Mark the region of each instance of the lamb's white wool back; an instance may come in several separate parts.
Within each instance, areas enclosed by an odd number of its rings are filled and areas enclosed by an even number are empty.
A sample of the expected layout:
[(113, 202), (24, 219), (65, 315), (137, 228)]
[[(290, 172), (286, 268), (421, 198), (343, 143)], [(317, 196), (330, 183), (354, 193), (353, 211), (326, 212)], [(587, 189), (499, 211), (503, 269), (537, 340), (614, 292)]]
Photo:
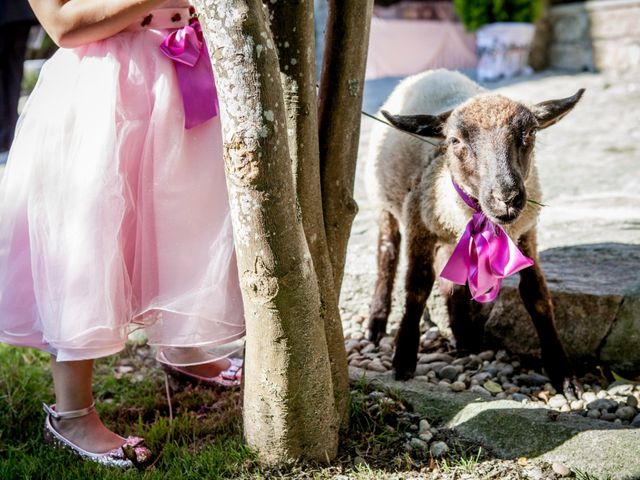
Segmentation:
[[(365, 175), (368, 195), (376, 208), (391, 211), (397, 218), (401, 218), (401, 210), (407, 193), (407, 185), (412, 185), (423, 172), (435, 149), (432, 145), (389, 126), (376, 122), (372, 130)], [(384, 104), (382, 109), (397, 114), (438, 114), (452, 109), (485, 90), (467, 77), (459, 73), (446, 70), (436, 70), (425, 72), (406, 78), (398, 85)], [(432, 143), (439, 143), (434, 138)]]

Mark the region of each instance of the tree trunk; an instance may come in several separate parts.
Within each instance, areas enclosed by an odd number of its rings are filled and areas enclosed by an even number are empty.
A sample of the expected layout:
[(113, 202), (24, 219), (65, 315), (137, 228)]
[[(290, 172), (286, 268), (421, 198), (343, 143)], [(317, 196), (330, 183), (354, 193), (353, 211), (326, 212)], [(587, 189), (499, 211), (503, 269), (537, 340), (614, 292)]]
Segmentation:
[(319, 122), (323, 204), (329, 252), (333, 267), (335, 289), (339, 298), (344, 270), (347, 246), (353, 220), (357, 212), (357, 205), (353, 197), (353, 193), (360, 129), (360, 121), (364, 84), (364, 78), (369, 40), (370, 21), (374, 0), (347, 1), (329, 0), (329, 15), (326, 29), (325, 46), (319, 96)]
[(298, 209), (288, 147), (283, 92), (280, 82), (278, 59), (260, 0), (196, 0), (215, 69), (222, 116), (225, 164), (247, 328), (245, 366), (244, 405), (244, 431), (248, 443), (257, 449), (264, 462), (275, 463), (292, 458), (304, 458), (324, 461), (336, 455), (338, 424), (317, 278), (306, 241)]
[(323, 309), (325, 331), (331, 364), (334, 393), (338, 417), (345, 418), (349, 391), (347, 361), (341, 320), (338, 305), (338, 293), (334, 287), (334, 277), (326, 239), (322, 200), (318, 132), (315, 57), (315, 38), (312, 0), (303, 0), (295, 2), (283, 2), (267, 3), (270, 13), (272, 33), (277, 47), (287, 115), (287, 127), (290, 153), (292, 158), (298, 200), (307, 241), (317, 275)]
[[(352, 198), (358, 131), (364, 72), (364, 58), (349, 58), (338, 53), (338, 36), (359, 46), (344, 45), (347, 55), (365, 55), (372, 0), (363, 0), (367, 7), (347, 8), (332, 2), (328, 52), (339, 70), (334, 74), (325, 61), (323, 80), (329, 86), (318, 109), (315, 80), (313, 0), (195, 0), (216, 74), (222, 118), (225, 164), (247, 328), (244, 397), (245, 438), (267, 464), (300, 458), (328, 461), (337, 453), (339, 427), (347, 412), (348, 388), (347, 362), (338, 304), (347, 240), (356, 207)], [(318, 134), (318, 111), (324, 119), (324, 126)], [(341, 19), (342, 14), (359, 18)]]

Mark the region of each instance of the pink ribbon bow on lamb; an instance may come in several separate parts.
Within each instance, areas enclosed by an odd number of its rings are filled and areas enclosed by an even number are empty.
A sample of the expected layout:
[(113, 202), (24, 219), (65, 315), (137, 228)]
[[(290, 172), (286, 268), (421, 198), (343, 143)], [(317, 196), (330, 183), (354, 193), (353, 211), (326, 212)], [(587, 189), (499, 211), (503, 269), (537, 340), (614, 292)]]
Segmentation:
[(217, 94), (211, 65), (199, 22), (195, 21), (189, 25), (173, 31), (166, 37), (159, 48), (165, 55), (173, 60), (183, 101), (185, 116), (185, 128), (190, 129), (210, 119), (218, 114), (217, 103)]
[(464, 202), (475, 211), (464, 232), (440, 276), (462, 286), (468, 283), (473, 299), (480, 303), (492, 302), (498, 294), (502, 283), (502, 279), (514, 274), (523, 269), (533, 265), (533, 261), (522, 254), (500, 225), (495, 224), (487, 218), (480, 208), (454, 181), (454, 187)]

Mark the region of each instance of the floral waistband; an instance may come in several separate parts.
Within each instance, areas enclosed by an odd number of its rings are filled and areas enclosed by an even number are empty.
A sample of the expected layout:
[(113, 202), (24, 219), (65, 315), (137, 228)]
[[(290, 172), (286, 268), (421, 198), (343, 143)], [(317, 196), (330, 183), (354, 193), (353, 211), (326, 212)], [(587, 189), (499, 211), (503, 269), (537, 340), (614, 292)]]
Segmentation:
[(188, 7), (160, 8), (152, 11), (142, 18), (128, 26), (124, 31), (141, 31), (153, 29), (157, 30), (166, 29), (178, 29), (190, 25), (193, 21), (197, 20), (196, 12), (194, 7)]

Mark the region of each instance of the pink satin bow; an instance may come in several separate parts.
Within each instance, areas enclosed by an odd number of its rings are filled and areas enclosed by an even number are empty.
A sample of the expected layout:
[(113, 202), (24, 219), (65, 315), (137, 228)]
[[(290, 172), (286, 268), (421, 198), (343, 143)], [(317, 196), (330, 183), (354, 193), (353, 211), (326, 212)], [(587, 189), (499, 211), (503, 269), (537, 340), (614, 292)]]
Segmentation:
[(217, 94), (211, 65), (199, 22), (195, 21), (189, 25), (173, 31), (166, 37), (160, 46), (160, 50), (168, 57), (173, 60), (183, 101), (185, 116), (185, 128), (190, 129), (204, 122), (217, 115)]
[(462, 286), (468, 283), (473, 299), (480, 303), (492, 302), (498, 294), (502, 283), (502, 279), (514, 274), (523, 269), (533, 265), (533, 261), (522, 254), (500, 225), (495, 224), (486, 217), (479, 206), (453, 181), (454, 187), (464, 202), (476, 211), (473, 215), (440, 276)]

